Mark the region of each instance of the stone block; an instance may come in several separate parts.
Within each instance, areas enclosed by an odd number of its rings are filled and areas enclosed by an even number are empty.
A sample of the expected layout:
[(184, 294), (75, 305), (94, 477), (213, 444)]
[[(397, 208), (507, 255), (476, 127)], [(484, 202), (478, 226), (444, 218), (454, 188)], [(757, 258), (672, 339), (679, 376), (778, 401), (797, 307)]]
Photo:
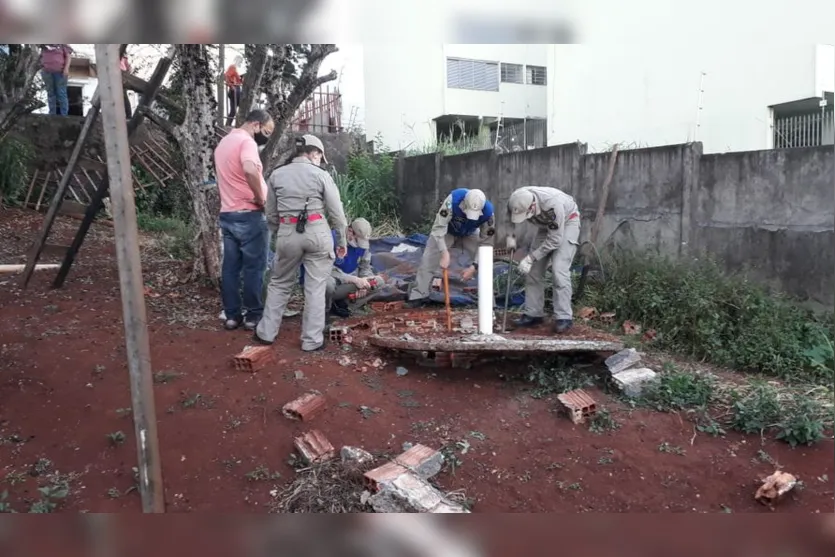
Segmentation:
[(615, 382), (622, 391), (629, 397), (639, 397), (646, 385), (657, 378), (657, 374), (652, 370), (648, 368), (638, 368), (622, 371), (613, 377)]
[(382, 484), (378, 493), (368, 499), (375, 512), (382, 513), (428, 513), (439, 506), (444, 500), (442, 494), (427, 482), (419, 477), (411, 473), (403, 473), (390, 482)]
[(629, 348), (616, 353), (605, 360), (605, 364), (612, 375), (616, 375), (628, 369), (641, 362), (641, 355), (633, 348)]
[(362, 466), (371, 462), (375, 459), (372, 454), (358, 447), (344, 446), (340, 452), (342, 463), (347, 465)]

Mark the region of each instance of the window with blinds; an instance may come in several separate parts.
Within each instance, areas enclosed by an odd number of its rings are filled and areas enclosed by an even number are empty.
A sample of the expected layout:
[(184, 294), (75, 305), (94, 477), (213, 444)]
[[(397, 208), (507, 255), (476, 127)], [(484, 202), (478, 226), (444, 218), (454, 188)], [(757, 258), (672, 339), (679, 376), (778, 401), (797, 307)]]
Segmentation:
[(499, 63), (493, 62), (447, 58), (447, 86), (451, 88), (456, 88), (487, 91), (499, 91)]
[(534, 66), (528, 65), (526, 68), (526, 83), (533, 85), (543, 85), (543, 86), (547, 84), (546, 77), (546, 67)]
[(524, 84), (524, 77), (523, 66), (520, 64), (515, 64), (501, 63), (501, 82), (505, 83)]

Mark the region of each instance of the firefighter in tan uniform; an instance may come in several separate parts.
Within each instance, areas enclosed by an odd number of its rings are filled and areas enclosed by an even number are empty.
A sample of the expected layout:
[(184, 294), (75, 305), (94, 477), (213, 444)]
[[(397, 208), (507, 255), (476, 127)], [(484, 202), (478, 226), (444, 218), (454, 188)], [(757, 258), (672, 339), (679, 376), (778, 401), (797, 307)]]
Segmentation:
[(546, 270), (550, 264), (553, 276), (553, 303), (555, 319), (554, 329), (555, 333), (564, 333), (573, 326), (572, 297), (572, 286), (570, 268), (577, 249), (580, 230), (580, 213), (574, 198), (558, 189), (549, 187), (523, 187), (514, 191), (509, 198), (508, 209), (514, 228), (513, 232), (507, 239), (507, 249), (516, 249), (516, 236), (522, 225), (528, 227), (525, 237), (532, 238), (527, 255), (518, 265), (519, 271), (526, 276), (525, 285), (525, 304), (523, 316), (514, 323), (518, 327), (527, 327), (536, 325), (544, 321), (545, 285), (544, 279)]
[(304, 351), (319, 350), (324, 344), (323, 334), (326, 321), (326, 288), (336, 258), (345, 257), (347, 242), (346, 231), (347, 223), (338, 189), (330, 176), (319, 164), (323, 161), (327, 163), (322, 142), (313, 135), (304, 135), (297, 142), (296, 156), (288, 163), (274, 170), (268, 180), (268, 194), (265, 210), (268, 225), (273, 233), (277, 231), (276, 254), (268, 287), (264, 313), (253, 338), (260, 344), (272, 344), (278, 335), (283, 315), (301, 266), (305, 268), (304, 297), (301, 343)]

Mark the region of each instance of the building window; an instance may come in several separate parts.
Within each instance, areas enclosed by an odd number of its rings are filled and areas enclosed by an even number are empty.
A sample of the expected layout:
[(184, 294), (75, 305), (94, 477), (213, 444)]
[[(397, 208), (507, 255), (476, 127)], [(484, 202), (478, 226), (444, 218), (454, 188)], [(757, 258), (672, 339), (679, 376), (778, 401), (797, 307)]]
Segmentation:
[(452, 88), (469, 89), (487, 91), (499, 91), (499, 70), (498, 63), (493, 62), (447, 58), (447, 87)]
[(513, 64), (501, 63), (501, 83), (509, 83), (522, 84), (524, 83), (523, 76), (523, 66), (520, 64)]
[(528, 65), (526, 68), (526, 83), (533, 85), (543, 85), (543, 86), (547, 84), (546, 75), (546, 67)]

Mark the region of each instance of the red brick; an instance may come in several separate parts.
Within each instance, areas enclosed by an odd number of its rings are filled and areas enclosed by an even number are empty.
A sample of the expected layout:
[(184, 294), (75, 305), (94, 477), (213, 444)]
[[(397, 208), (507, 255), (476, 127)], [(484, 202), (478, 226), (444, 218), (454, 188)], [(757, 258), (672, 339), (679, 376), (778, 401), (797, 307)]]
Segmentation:
[(242, 352), (233, 357), (233, 364), (237, 370), (249, 372), (256, 372), (276, 362), (276, 358), (274, 348), (270, 346), (246, 346)]
[(439, 473), (443, 462), (443, 458), (439, 451), (420, 444), (416, 444), (400, 455), (394, 458), (394, 463), (404, 467), (409, 470), (414, 472), (425, 479), (427, 479)]
[(369, 490), (377, 492), (380, 488), (380, 485), (393, 480), (403, 474), (409, 472), (406, 468), (393, 462), (388, 463), (369, 471), (364, 474), (365, 482)]
[(330, 342), (341, 344), (349, 334), (349, 331), (347, 327), (330, 327), (328, 334)]
[(325, 397), (318, 393), (310, 392), (305, 394), (293, 401), (284, 405), (281, 412), (288, 418), (307, 422), (326, 409), (326, 401)]
[(596, 412), (596, 403), (589, 394), (582, 390), (574, 390), (558, 395), (558, 399), (566, 409), (571, 420), (576, 424), (584, 423), (587, 418), (593, 416)]
[(336, 453), (334, 448), (321, 431), (317, 430), (312, 430), (294, 439), (294, 445), (304, 461), (309, 464), (326, 461), (334, 458)]

